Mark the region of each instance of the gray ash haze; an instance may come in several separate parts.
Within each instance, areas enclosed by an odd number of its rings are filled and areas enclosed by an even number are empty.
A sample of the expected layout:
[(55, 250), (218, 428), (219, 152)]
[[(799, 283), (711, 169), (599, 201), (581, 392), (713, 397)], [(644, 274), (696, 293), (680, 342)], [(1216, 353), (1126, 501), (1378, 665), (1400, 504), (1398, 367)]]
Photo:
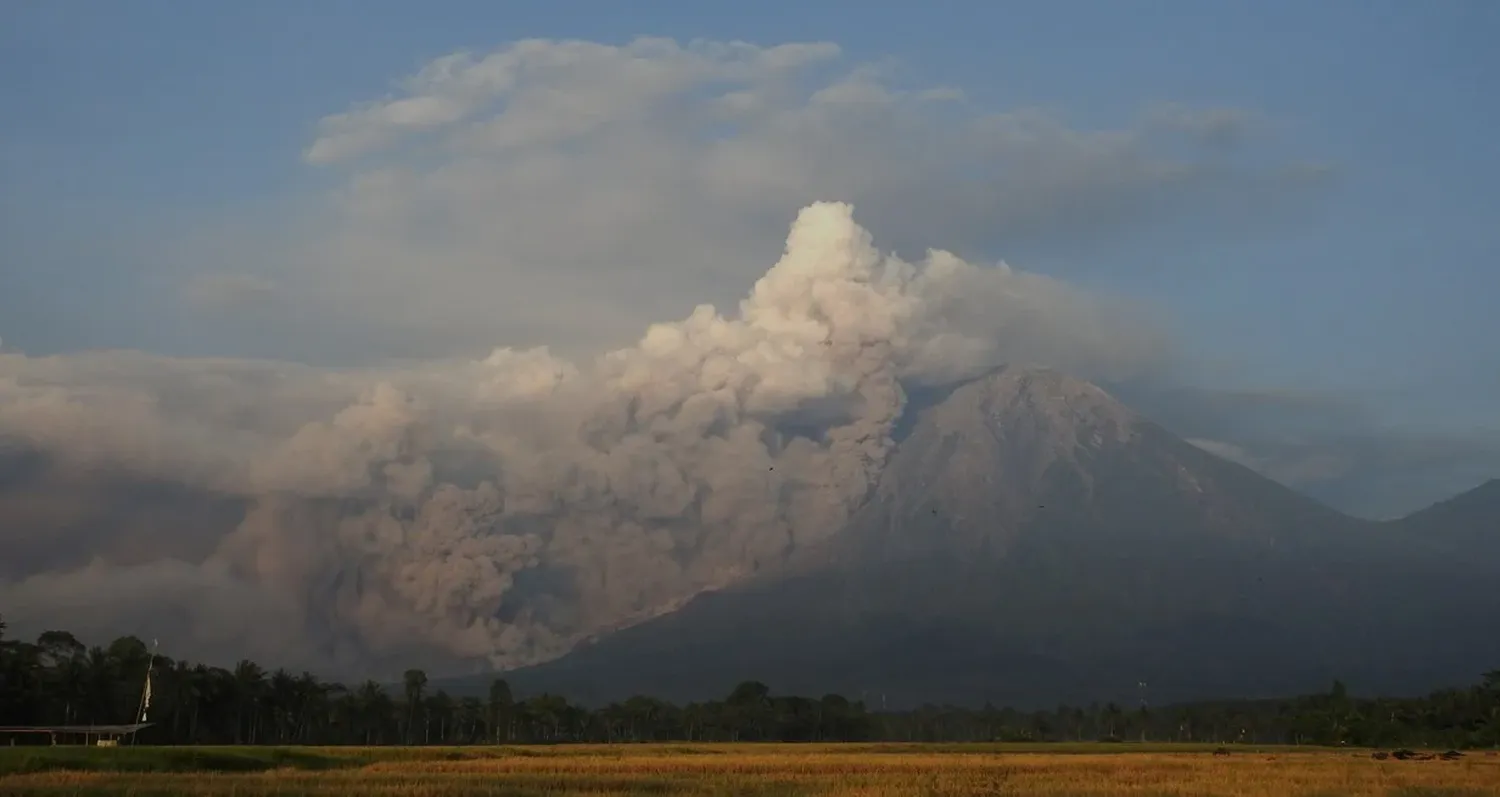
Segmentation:
[[(226, 662), (243, 656), (350, 677), (387, 675), (413, 665), (450, 672), (542, 662), (593, 636), (661, 614), (834, 534), (872, 493), (913, 395), (939, 393), (1004, 363), (1039, 364), (1112, 387), (1138, 410), (1212, 451), (1360, 512), (1407, 510), (1477, 483), (1500, 459), (1500, 442), (1462, 429), (1390, 435), (1353, 395), (1248, 390), (1204, 378), (1202, 346), (1152, 286), (1113, 266), (1112, 245), (1183, 225), (1244, 236), (1323, 206), (1346, 167), (1277, 138), (1278, 119), (1250, 108), (1147, 100), (1083, 123), (1041, 105), (996, 103), (817, 41), (765, 46), (728, 41), (640, 38), (620, 44), (540, 39), (428, 58), (393, 85), (368, 75), (359, 102), (265, 103), (267, 118), (236, 129), (213, 173), (141, 176), (117, 197), (3, 189), (0, 313), (0, 611), (18, 634), (62, 626), (92, 640), (138, 632), (178, 654)], [(234, 197), (166, 188), (217, 182), (259, 186)], [(1302, 423), (1305, 406), (1344, 401), (1328, 422)], [(1273, 416), (1263, 424), (1243, 411), (1248, 402)], [(1414, 469), (1433, 478), (1402, 493)]]
[[(837, 530), (868, 493), (889, 451), (908, 388), (952, 384), (1006, 362), (1042, 361), (1106, 379), (1158, 367), (1165, 349), (1158, 332), (1123, 309), (1050, 279), (1000, 266), (978, 267), (939, 250), (914, 264), (880, 253), (847, 204), (818, 202), (797, 214), (781, 257), (732, 313), (701, 305), (683, 320), (652, 325), (635, 344), (577, 364), (543, 349), (497, 349), (483, 359), (348, 370), (317, 369), (264, 362), (173, 359), (123, 351), (47, 358), (0, 354), (0, 428), (15, 447), (4, 508), (10, 533), (1, 602), (27, 620), (38, 614), (74, 623), (79, 606), (103, 627), (152, 628), (164, 612), (175, 619), (160, 630), (214, 643), (294, 647), (343, 669), (420, 649), (436, 657), (514, 666), (556, 655), (585, 636), (663, 612), (704, 589), (720, 587)], [(126, 478), (140, 484), (77, 506), (79, 492)], [(192, 489), (182, 496), (149, 484)]]

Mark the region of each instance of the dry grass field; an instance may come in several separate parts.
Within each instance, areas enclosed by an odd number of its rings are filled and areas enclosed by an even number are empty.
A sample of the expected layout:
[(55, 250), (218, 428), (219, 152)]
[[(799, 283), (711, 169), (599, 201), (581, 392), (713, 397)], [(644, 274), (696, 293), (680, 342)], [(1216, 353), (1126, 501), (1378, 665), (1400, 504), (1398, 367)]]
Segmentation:
[(845, 745), (651, 745), (465, 748), (240, 748), (0, 749), (0, 795), (289, 795), (388, 795), (404, 797), (458, 797), (462, 795), (872, 795), (1206, 795), (1394, 797), (1500, 795), (1500, 756), (1477, 751), (1455, 761), (1374, 761), (1368, 752), (1237, 747), (1226, 757), (1201, 749), (1165, 746)]

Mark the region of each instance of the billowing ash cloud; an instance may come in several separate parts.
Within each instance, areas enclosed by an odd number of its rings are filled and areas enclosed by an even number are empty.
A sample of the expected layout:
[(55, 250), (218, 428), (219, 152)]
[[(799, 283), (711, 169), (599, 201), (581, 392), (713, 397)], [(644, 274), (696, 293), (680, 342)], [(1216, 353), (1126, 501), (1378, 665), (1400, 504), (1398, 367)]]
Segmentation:
[(704, 304), (680, 321), (652, 325), (635, 344), (579, 364), (540, 349), (498, 349), (484, 359), (333, 371), (273, 362), (180, 360), (122, 351), (42, 358), (0, 353), (0, 606), (18, 629), (58, 624), (100, 634), (136, 631), (171, 641), (174, 650), (223, 657), (247, 655), (345, 673), (380, 673), (409, 663), (518, 665), (558, 655), (583, 637), (660, 613), (835, 532), (866, 495), (893, 446), (890, 436), (909, 389), (966, 379), (1001, 362), (1043, 362), (1089, 378), (1125, 378), (1158, 367), (1167, 353), (1161, 335), (1127, 310), (1037, 274), (967, 263), (941, 250), (914, 264), (880, 253), (844, 203), (816, 203), (803, 209), (792, 226), (784, 254), (731, 314)]
[(761, 275), (792, 210), (829, 197), (852, 202), (890, 250), (914, 254), (936, 245), (961, 253), (1047, 250), (1054, 259), (1086, 241), (1111, 242), (1159, 224), (1253, 228), (1320, 194), (1329, 176), (1268, 149), (1274, 126), (1249, 109), (1164, 105), (1141, 108), (1101, 126), (1081, 125), (1048, 108), (995, 107), (890, 64), (852, 61), (833, 43), (754, 44), (641, 38), (617, 44), (570, 40), (526, 40), (438, 57), (378, 94), (322, 118), (303, 154), (309, 176), (301, 189), (182, 230), (177, 212), (138, 236), (152, 242), (133, 254), (144, 291), (121, 304), (160, 328), (156, 312), (194, 331), (174, 352), (235, 353), (327, 363), (370, 363), (385, 357), (475, 356), (500, 341), (590, 357), (631, 337), (653, 320), (681, 317), (698, 302), (732, 303)]

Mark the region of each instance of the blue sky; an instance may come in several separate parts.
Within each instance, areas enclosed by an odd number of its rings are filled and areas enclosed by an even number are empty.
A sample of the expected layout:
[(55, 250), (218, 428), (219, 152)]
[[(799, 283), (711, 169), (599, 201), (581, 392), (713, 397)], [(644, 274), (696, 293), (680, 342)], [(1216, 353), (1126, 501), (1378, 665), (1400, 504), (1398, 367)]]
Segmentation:
[[(1500, 150), (1493, 145), (1500, 109), (1492, 94), (1499, 70), (1500, 5), (1487, 2), (1102, 2), (883, 4), (853, 3), (504, 3), (288, 2), (226, 3), (25, 1), (0, 7), (0, 339), (31, 354), (126, 346), (170, 353), (296, 357), (300, 344), (259, 322), (184, 312), (166, 284), (191, 272), (205, 251), (232, 252), (238, 269), (278, 222), (351, 175), (304, 161), (321, 118), (382, 97), (429, 61), (464, 48), (483, 54), (518, 39), (555, 36), (622, 45), (637, 35), (776, 43), (830, 40), (850, 63), (895, 60), (908, 83), (960, 88), (974, 104), (994, 111), (1045, 107), (1075, 129), (1118, 129), (1152, 104), (1239, 109), (1265, 117), (1272, 132), (1244, 155), (1250, 163), (1318, 164), (1332, 171), (1311, 190), (1266, 194), (1249, 213), (1160, 214), (1145, 222), (1034, 235), (1012, 224), (1008, 240), (991, 240), (967, 226), (952, 245), (1095, 290), (1151, 302), (1194, 362), (1187, 377), (1211, 386), (1357, 394), (1376, 422), (1401, 429), (1500, 430), (1500, 315), (1491, 309), (1500, 291)], [(329, 324), (318, 337), (373, 341), (358, 355), (426, 353), (470, 333), (445, 329), (432, 346), (408, 352), (364, 327)], [(358, 343), (328, 343), (328, 361), (352, 354)], [(683, 301), (658, 305), (678, 317), (692, 308)], [(761, 260), (773, 259), (781, 242), (773, 234)]]

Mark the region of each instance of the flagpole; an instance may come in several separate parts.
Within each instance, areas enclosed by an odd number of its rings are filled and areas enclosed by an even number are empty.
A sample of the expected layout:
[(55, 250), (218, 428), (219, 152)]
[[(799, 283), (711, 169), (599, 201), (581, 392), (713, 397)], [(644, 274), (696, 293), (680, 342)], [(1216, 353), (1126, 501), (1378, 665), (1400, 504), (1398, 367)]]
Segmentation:
[[(135, 724), (145, 723), (152, 695), (151, 680), (158, 643), (158, 639), (153, 639), (153, 644), (149, 659), (142, 692), (136, 717)], [(130, 744), (134, 745), (136, 732), (132, 732)]]

